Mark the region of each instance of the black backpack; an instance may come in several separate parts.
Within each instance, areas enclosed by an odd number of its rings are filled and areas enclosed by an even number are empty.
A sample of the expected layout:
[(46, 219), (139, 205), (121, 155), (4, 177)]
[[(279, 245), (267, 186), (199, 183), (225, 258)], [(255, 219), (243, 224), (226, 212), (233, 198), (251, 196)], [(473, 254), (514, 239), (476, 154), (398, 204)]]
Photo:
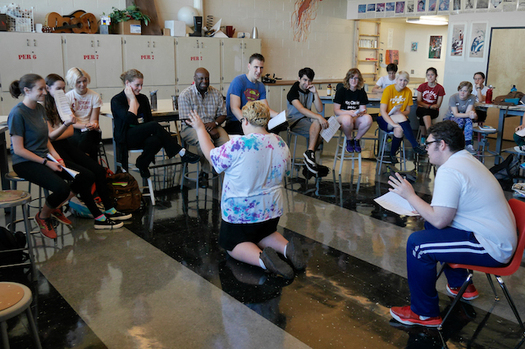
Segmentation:
[[(25, 248), (27, 243), (25, 234), (21, 232), (12, 233), (4, 227), (0, 227), (0, 251), (4, 251), (21, 248)], [(5, 252), (0, 253), (0, 265), (15, 264), (22, 263), (27, 260), (29, 256), (26, 252), (22, 251)]]
[(496, 165), (489, 169), (490, 172), (493, 173), (496, 178), (502, 187), (503, 190), (507, 191), (511, 191), (514, 180), (519, 174), (519, 156), (511, 153), (504, 161)]

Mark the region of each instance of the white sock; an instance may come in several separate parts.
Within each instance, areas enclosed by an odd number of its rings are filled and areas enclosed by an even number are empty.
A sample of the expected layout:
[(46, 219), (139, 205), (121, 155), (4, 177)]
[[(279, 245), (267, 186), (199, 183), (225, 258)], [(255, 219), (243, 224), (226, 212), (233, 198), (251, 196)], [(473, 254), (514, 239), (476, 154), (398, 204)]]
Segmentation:
[(262, 269), (266, 270), (267, 269), (263, 261), (259, 258), (259, 263)]
[(181, 157), (185, 155), (186, 151), (186, 149), (184, 148), (182, 148), (179, 153), (179, 154)]
[(284, 251), (283, 250), (285, 258), (289, 259), (288, 258), (286, 254), (288, 243), (286, 246), (285, 244)]

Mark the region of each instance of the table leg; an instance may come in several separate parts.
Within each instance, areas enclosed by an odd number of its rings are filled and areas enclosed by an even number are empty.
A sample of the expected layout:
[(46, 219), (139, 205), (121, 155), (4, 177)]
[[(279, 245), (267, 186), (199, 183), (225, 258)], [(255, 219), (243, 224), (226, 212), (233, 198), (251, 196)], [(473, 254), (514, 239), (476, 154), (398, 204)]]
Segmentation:
[[(500, 109), (499, 112), (499, 117), (497, 133), (496, 150), (496, 154), (501, 156), (501, 152), (502, 144), (504, 127), (506, 111), (504, 109)], [(500, 160), (500, 156), (495, 156), (494, 163), (496, 164), (494, 165), (499, 164)]]

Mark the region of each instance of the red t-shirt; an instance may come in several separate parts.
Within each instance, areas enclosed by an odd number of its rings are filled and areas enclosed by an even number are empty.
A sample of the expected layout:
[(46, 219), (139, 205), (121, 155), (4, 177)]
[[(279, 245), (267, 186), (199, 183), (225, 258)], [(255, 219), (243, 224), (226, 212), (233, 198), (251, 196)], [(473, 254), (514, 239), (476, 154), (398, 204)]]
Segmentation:
[(418, 92), (421, 92), (423, 102), (424, 102), (430, 105), (436, 104), (439, 96), (443, 96), (445, 95), (445, 91), (443, 87), (443, 86), (438, 83), (434, 87), (430, 87), (428, 86), (428, 82), (421, 84), (417, 89)]

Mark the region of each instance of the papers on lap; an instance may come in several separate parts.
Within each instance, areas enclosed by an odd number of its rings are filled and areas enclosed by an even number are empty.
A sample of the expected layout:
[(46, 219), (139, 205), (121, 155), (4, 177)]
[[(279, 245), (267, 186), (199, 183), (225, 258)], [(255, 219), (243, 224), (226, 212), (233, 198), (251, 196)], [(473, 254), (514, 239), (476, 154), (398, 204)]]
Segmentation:
[(330, 141), (340, 127), (340, 125), (335, 116), (328, 118), (329, 127), (327, 129), (323, 129), (320, 133), (320, 134), (325, 141), (328, 142)]
[(411, 216), (419, 216), (419, 213), (411, 206), (407, 200), (403, 198), (399, 195), (393, 192), (389, 192), (373, 200), (384, 208), (400, 215)]

